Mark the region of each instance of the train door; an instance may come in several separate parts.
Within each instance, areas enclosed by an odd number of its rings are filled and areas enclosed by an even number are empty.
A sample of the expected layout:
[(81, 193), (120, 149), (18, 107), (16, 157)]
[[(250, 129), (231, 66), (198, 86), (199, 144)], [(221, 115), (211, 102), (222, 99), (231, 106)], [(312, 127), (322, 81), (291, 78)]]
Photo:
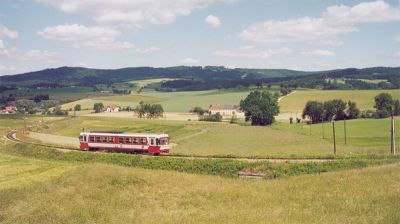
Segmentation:
[(89, 148), (88, 142), (88, 138), (89, 138), (87, 134), (84, 133), (80, 135), (79, 138), (80, 144), (80, 148), (83, 150), (88, 150)]

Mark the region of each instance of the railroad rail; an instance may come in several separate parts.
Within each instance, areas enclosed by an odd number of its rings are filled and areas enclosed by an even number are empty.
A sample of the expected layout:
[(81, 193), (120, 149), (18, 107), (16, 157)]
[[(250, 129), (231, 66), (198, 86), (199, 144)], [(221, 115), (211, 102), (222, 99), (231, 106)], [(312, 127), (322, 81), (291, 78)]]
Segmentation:
[[(180, 158), (193, 159), (229, 159), (241, 161), (252, 162), (259, 162), (263, 161), (276, 162), (300, 162), (298, 163), (305, 162), (326, 162), (336, 160), (331, 158), (262, 158), (246, 157), (224, 156), (210, 156), (188, 155), (176, 155), (162, 154), (158, 157)], [(3, 136), (8, 140), (16, 143), (20, 143), (34, 145), (48, 148), (52, 148), (61, 151), (65, 152), (72, 151), (78, 151), (83, 153), (87, 153), (100, 152), (98, 151), (83, 151), (77, 148), (69, 147), (58, 146), (43, 144), (44, 143), (31, 142), (19, 139), (16, 135), (19, 131), (13, 130), (8, 132)], [(140, 154), (147, 156), (153, 156), (146, 154)]]

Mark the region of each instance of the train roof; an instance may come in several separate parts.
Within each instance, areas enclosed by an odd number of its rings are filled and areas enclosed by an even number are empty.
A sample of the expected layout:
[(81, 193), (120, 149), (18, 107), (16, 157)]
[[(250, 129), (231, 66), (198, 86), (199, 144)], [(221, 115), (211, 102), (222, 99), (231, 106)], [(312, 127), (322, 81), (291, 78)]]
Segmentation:
[(164, 134), (146, 133), (131, 133), (107, 132), (82, 132), (79, 134), (86, 134), (100, 136), (108, 136), (121, 137), (119, 136), (126, 137), (124, 136), (133, 137), (168, 137), (168, 134)]

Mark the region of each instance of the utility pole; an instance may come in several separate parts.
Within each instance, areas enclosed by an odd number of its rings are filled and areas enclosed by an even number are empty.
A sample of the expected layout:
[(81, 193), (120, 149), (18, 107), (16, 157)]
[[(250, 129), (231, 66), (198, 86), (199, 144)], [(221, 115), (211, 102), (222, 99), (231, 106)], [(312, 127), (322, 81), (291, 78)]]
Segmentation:
[(392, 113), (391, 118), (391, 152), (394, 156), (396, 154), (395, 143), (395, 126), (394, 117)]
[(344, 121), (344, 140), (346, 146), (347, 144), (347, 136), (346, 123), (346, 119), (342, 120)]
[(336, 143), (335, 128), (335, 120), (332, 120), (333, 130), (333, 135), (334, 149), (334, 154), (336, 154)]
[(27, 129), (26, 131), (27, 128), (26, 123), (26, 118), (23, 118), (24, 122), (23, 134), (26, 134)]

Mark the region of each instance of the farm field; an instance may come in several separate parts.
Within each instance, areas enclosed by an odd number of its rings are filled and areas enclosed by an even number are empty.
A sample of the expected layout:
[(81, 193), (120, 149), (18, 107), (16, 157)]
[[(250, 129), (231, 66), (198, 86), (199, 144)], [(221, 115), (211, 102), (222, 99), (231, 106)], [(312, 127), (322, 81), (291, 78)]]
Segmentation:
[(105, 105), (112, 104), (116, 104), (123, 107), (129, 106), (136, 107), (140, 101), (144, 101), (146, 103), (157, 103), (161, 104), (165, 112), (188, 112), (192, 107), (199, 106), (206, 108), (213, 104), (237, 104), (248, 95), (251, 90), (247, 89), (239, 90), (240, 89), (224, 90), (191, 91), (183, 92), (160, 92), (149, 89), (145, 89), (141, 94), (133, 93), (128, 95), (105, 96), (101, 97), (87, 98), (61, 105), (63, 109), (73, 108), (76, 104), (80, 104), (83, 109), (92, 109), (94, 104), (102, 102)]
[(103, 103), (105, 106), (111, 104), (116, 104), (124, 107), (129, 106), (134, 107), (138, 105), (140, 101), (144, 101), (146, 103), (155, 103), (161, 101), (162, 99), (154, 97), (148, 96), (139, 95), (133, 94), (129, 94), (131, 95), (126, 95), (106, 96), (90, 98), (86, 98), (82, 99), (62, 105), (62, 108), (65, 109), (74, 108), (75, 104), (80, 104), (83, 110), (92, 110), (95, 103)]
[[(358, 107), (362, 110), (373, 109), (374, 101), (374, 97), (380, 93), (384, 92), (392, 95), (394, 99), (400, 99), (400, 90), (297, 90), (296, 92), (288, 96), (283, 98), (279, 103), (281, 112), (302, 112), (303, 109), (307, 101), (312, 100), (321, 101), (325, 101), (333, 99), (341, 99), (346, 101), (350, 100), (356, 102)], [(301, 114), (298, 115), (300, 118)]]
[[(200, 155), (206, 156), (215, 155), (253, 156), (266, 157), (270, 156), (281, 157), (331, 155), (333, 150), (332, 137), (332, 123), (324, 123), (324, 137), (322, 133), (322, 124), (316, 124), (311, 126), (311, 133), (308, 125), (293, 125), (278, 122), (271, 127), (256, 127), (237, 125), (233, 125), (226, 123), (213, 123), (190, 121), (146, 120), (131, 118), (87, 117), (74, 117), (48, 123), (46, 129), (39, 130), (44, 133), (76, 138), (83, 127), (87, 130), (120, 131), (127, 132), (144, 132), (167, 133), (171, 136), (171, 141), (174, 147), (171, 154)], [(385, 119), (361, 119), (347, 121), (347, 145), (344, 144), (343, 122), (336, 122), (337, 149), (338, 154), (355, 153), (387, 153), (390, 145), (389, 120)], [(45, 136), (36, 136), (42, 140), (46, 140)], [(400, 118), (396, 118), (396, 122), (400, 125)], [(53, 139), (50, 143), (57, 141)], [(400, 137), (399, 133), (395, 134)], [(60, 141), (64, 138), (60, 137)]]
[(400, 168), (398, 164), (379, 166), (369, 168), (285, 178), (271, 181), (265, 180), (259, 181), (227, 178), (183, 173), (171, 171), (160, 171), (121, 167), (111, 165), (66, 163), (39, 160), (0, 154), (0, 159), (4, 172), (0, 172), (0, 221), (7, 223), (118, 223), (217, 223), (265, 223), (265, 219), (272, 223), (396, 223), (400, 221), (399, 206), (400, 194), (398, 190), (400, 179)]

